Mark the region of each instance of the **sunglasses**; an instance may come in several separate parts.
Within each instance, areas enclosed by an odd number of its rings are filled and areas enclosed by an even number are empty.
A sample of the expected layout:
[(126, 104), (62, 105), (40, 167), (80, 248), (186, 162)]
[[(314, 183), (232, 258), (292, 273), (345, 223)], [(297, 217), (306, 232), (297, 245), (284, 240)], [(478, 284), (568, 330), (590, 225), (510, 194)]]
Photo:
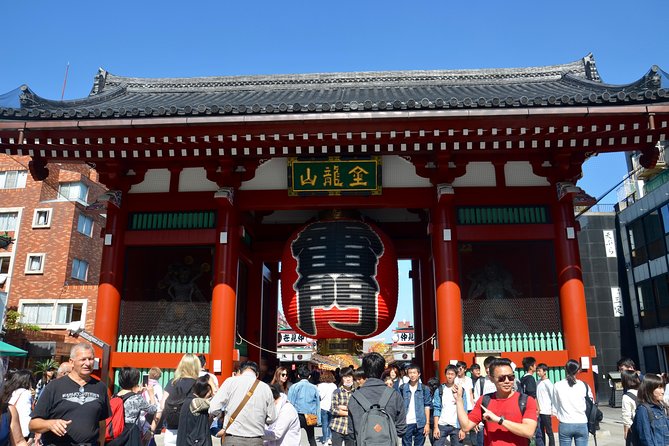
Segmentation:
[(508, 375), (503, 375), (496, 377), (496, 380), (501, 383), (505, 381), (509, 381), (511, 382), (515, 381), (515, 374), (512, 374)]
[(287, 373), (282, 373), (279, 375), (283, 377), (287, 376)]

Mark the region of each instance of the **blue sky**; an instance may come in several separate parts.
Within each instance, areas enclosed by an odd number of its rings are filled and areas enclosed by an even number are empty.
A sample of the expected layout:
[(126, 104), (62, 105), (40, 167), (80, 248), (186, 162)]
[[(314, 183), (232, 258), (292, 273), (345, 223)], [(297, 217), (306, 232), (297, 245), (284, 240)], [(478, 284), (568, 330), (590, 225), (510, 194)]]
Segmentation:
[[(543, 2), (534, 0), (424, 1), (361, 0), (315, 1), (194, 1), (190, 2), (124, 1), (107, 2), (34, 0), (26, 2), (0, 1), (3, 41), (0, 51), (0, 95), (26, 83), (41, 97), (60, 99), (66, 64), (70, 63), (65, 99), (87, 96), (99, 66), (117, 75), (145, 77), (182, 77), (218, 75), (505, 67), (548, 65), (574, 61), (592, 52), (603, 80), (615, 84), (630, 83), (640, 78), (654, 63), (669, 72), (669, 48), (666, 35), (669, 0), (622, 1), (602, 0)], [(623, 154), (597, 156), (586, 163), (580, 186), (596, 197), (623, 178), (626, 172)], [(400, 299), (398, 319), (413, 318)], [(613, 197), (602, 202), (614, 203)]]

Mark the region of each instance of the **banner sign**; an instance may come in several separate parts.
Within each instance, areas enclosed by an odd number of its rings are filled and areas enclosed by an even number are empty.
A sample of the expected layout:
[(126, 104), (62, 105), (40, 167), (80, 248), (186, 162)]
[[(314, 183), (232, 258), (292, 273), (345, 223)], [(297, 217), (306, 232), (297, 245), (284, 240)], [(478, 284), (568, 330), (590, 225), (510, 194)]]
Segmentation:
[(354, 159), (335, 157), (330, 157), (326, 159), (311, 159), (289, 158), (288, 163), (288, 183), (289, 195), (380, 195), (382, 190), (381, 173), (381, 157), (375, 157), (363, 159)]

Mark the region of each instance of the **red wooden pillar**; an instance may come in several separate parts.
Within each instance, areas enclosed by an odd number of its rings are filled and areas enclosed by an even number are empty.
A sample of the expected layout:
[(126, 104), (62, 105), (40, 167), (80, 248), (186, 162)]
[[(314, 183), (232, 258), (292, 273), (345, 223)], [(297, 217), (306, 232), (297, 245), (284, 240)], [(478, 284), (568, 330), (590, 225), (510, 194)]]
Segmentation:
[(106, 214), (106, 223), (101, 261), (100, 279), (95, 317), (94, 335), (111, 346), (111, 350), (115, 351), (117, 343), (121, 298), (121, 290), (123, 282), (124, 245), (123, 239), (125, 220), (125, 212), (110, 201), (107, 205)]
[(245, 338), (250, 342), (247, 346), (247, 355), (248, 359), (260, 364), (261, 352), (259, 348), (252, 345), (250, 343), (261, 346), (262, 317), (263, 299), (263, 263), (256, 256), (249, 268), (247, 289), (248, 291), (248, 299), (246, 319), (246, 329)]
[(576, 224), (571, 195), (568, 195), (554, 206), (556, 264), (558, 279), (560, 309), (565, 347), (568, 352), (569, 358), (580, 362), (582, 358), (587, 358), (590, 365), (587, 370), (580, 373), (579, 379), (586, 381), (594, 391), (594, 385), (593, 376), (591, 371), (592, 357), (587, 316), (585, 296), (576, 230)]
[[(430, 258), (427, 253), (420, 258), (421, 303), (422, 315), (421, 314), (422, 336), (419, 342), (424, 342), (427, 338), (432, 336), (436, 331), (435, 323), (436, 319), (433, 270), (432, 264)], [(428, 378), (436, 376), (436, 365), (433, 360), (434, 342), (427, 342), (420, 347), (423, 354), (423, 360), (422, 364), (423, 370), (423, 382), (427, 382)]]
[(431, 237), (434, 271), (437, 323), (437, 334), (439, 353), (439, 376), (443, 383), (445, 379), (444, 368), (453, 360), (464, 360), (462, 308), (461, 293), (458, 274), (458, 255), (456, 229), (456, 215), (451, 193), (440, 192), (438, 203), (431, 213)]
[[(412, 286), (414, 330), (414, 340), (416, 346), (425, 338), (424, 329), (423, 318), (426, 313), (424, 311), (421, 292), (420, 275), (420, 261), (417, 259), (411, 259), (411, 268), (409, 275), (412, 281)], [(421, 365), (423, 381), (426, 382), (424, 369), (422, 368), (422, 364), (424, 364), (424, 349), (420, 348), (415, 348), (415, 357), (414, 362)]]
[(214, 263), (214, 284), (211, 307), (210, 348), (211, 369), (216, 369), (215, 364), (219, 360), (221, 364), (221, 372), (216, 374), (219, 381), (227, 378), (232, 375), (233, 367), (233, 353), (236, 336), (236, 298), (240, 235), (239, 230), (238, 215), (232, 201), (232, 190), (230, 189), (229, 198), (223, 197), (216, 199), (219, 207), (217, 225), (217, 236)]

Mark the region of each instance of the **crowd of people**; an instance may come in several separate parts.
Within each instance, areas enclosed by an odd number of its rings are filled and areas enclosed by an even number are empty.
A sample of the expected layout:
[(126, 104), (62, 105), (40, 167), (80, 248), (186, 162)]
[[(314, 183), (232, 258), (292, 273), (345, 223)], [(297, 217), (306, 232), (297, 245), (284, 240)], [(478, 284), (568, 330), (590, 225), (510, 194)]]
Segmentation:
[[(206, 371), (204, 356), (184, 355), (164, 390), (160, 385), (161, 369), (152, 368), (143, 383), (138, 369), (127, 367), (118, 371), (118, 392), (110, 396), (106, 386), (91, 376), (95, 357), (92, 345), (83, 342), (72, 346), (70, 361), (47, 371), (36, 384), (30, 370), (11, 370), (0, 391), (0, 445), (106, 445), (155, 446), (155, 435), (161, 433), (166, 446), (213, 446), (212, 437), (227, 446), (299, 446), (303, 429), (310, 446), (317, 446), (316, 426), (322, 427), (321, 444), (339, 446), (374, 444), (413, 446), (431, 445), (472, 446), (523, 445), (556, 446), (551, 417), (558, 418), (558, 446), (587, 446), (590, 430), (588, 411), (594, 399), (592, 389), (577, 377), (581, 370), (580, 362), (569, 360), (565, 366), (566, 378), (553, 384), (548, 375), (549, 367), (528, 356), (522, 360), (523, 376), (517, 376), (515, 363), (505, 358), (487, 357), (482, 366), (460, 362), (446, 366), (444, 383), (433, 377), (423, 383), (419, 365), (387, 366), (384, 358), (375, 352), (365, 355), (359, 368), (349, 366), (334, 371), (310, 369), (305, 363), (291, 369), (281, 366), (265, 378), (254, 361), (243, 362), (219, 388), (216, 379)], [(618, 365), (623, 383), (622, 416), (626, 445), (652, 446), (669, 445), (668, 392), (665, 398), (666, 376), (638, 372), (632, 360), (622, 358)]]

